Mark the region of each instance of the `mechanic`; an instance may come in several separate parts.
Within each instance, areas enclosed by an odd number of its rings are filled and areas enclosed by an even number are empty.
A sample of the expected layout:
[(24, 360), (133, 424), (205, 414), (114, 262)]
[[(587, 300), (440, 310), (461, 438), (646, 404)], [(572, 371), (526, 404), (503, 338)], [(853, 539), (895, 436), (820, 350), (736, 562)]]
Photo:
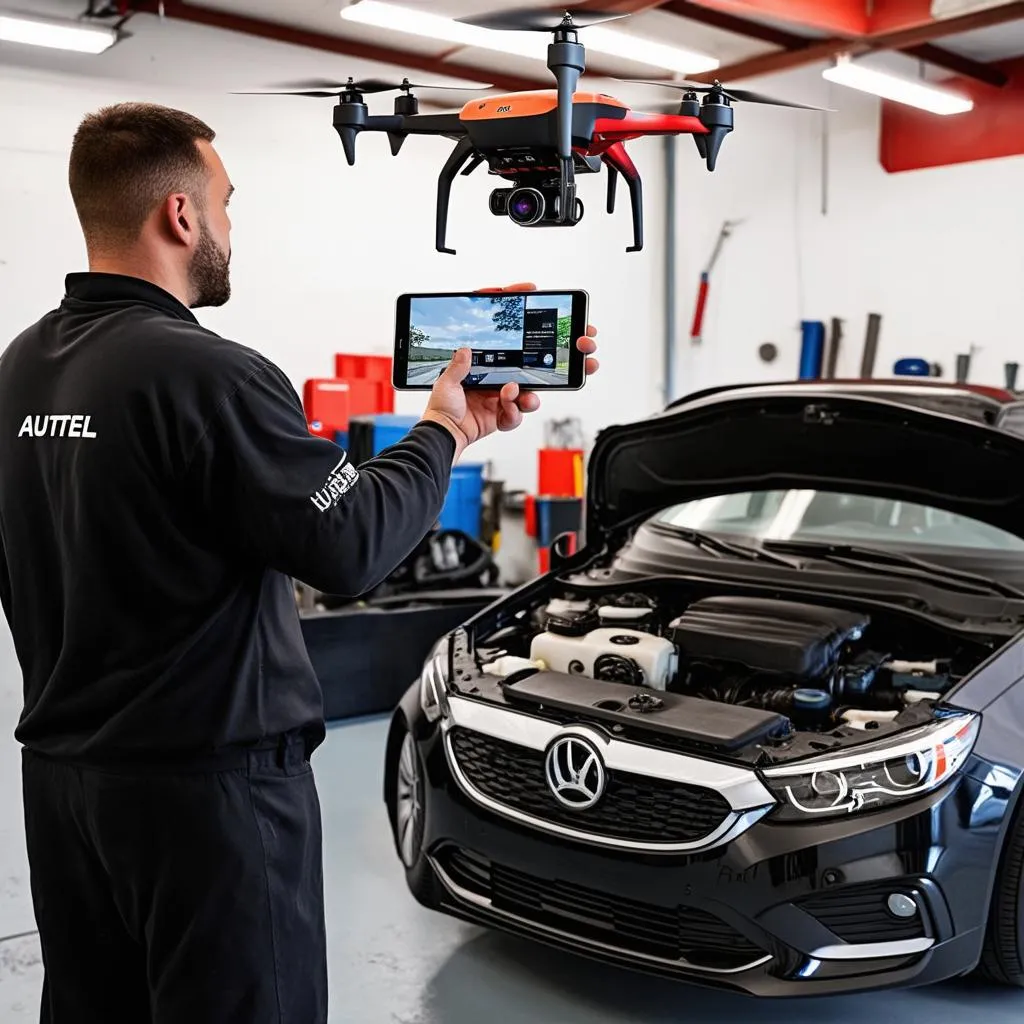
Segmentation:
[[(262, 355), (200, 327), (191, 309), (221, 305), (229, 299), (229, 182), (208, 126), (189, 114), (149, 104), (120, 104), (84, 118), (73, 140), (68, 180), (85, 239), (90, 272), (69, 274), (61, 304), (17, 337), (0, 356), (0, 594), (24, 677), (24, 709), (15, 734), (22, 746), (24, 809), (32, 893), (45, 970), (41, 1020), (55, 1024), (282, 1024), (319, 1024), (328, 1018), (320, 808), (309, 756), (325, 737), (321, 690), (305, 652), (292, 577), (330, 594), (359, 595), (383, 580), (423, 540), (442, 510), (453, 462), (469, 444), (497, 430), (513, 430), (540, 403), (512, 383), (493, 393), (463, 391), (470, 350), (459, 351), (433, 388), (421, 421), (400, 444), (356, 469), (334, 443), (310, 435), (301, 403), (282, 371)], [(596, 350), (590, 329), (576, 344), (587, 354)]]

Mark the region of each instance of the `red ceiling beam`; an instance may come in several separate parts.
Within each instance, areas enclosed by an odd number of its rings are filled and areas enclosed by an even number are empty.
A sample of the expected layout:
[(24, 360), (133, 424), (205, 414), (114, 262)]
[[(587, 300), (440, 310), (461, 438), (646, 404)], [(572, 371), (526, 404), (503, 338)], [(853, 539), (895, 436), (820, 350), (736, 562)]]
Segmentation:
[[(767, 43), (785, 50), (800, 50), (814, 43), (815, 39), (786, 30), (705, 7), (691, 0), (669, 0), (661, 9), (682, 17)], [(931, 44), (927, 43), (904, 50), (907, 54), (934, 65), (994, 86), (1004, 86), (1007, 81), (1007, 73), (994, 64), (981, 63)]]
[(807, 37), (711, 7), (693, 0), (669, 0), (661, 6), (663, 10), (693, 21), (767, 43), (785, 49), (796, 49), (809, 42)]
[(840, 36), (859, 36), (869, 32), (868, 5), (864, 0), (694, 0), (699, 6), (745, 18), (762, 18), (802, 25)]
[(492, 67), (485, 69), (461, 63), (443, 61), (432, 55), (369, 44), (345, 37), (303, 29), (279, 23), (186, 3), (180, 0), (135, 0), (131, 8), (140, 13), (159, 13), (161, 8), (166, 17), (270, 40), (399, 67), (430, 72), (438, 75), (475, 81), (484, 78), (500, 88), (515, 91), (551, 88), (551, 81), (505, 73)]
[(869, 34), (877, 34), (924, 26), (936, 22), (931, 12), (933, 0), (874, 0), (869, 18)]
[(873, 51), (892, 50), (909, 51), (942, 37), (992, 26), (1024, 18), (1024, 0), (1014, 2), (957, 17), (933, 21), (926, 25), (854, 39), (837, 36), (805, 46), (800, 49), (761, 55), (720, 68), (714, 72), (690, 75), (694, 79), (706, 81), (720, 80), (732, 81), (785, 71), (829, 60), (838, 53), (862, 54)]

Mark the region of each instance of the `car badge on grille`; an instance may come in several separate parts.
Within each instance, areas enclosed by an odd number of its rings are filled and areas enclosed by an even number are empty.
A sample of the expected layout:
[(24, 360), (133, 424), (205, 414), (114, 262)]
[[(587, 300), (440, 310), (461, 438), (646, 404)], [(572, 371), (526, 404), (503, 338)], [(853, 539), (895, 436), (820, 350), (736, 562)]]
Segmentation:
[(545, 770), (547, 783), (554, 797), (563, 805), (574, 810), (585, 810), (591, 808), (602, 798), (607, 782), (607, 774), (601, 758), (596, 748), (586, 740), (573, 736), (565, 736), (554, 743), (549, 749), (546, 759)]

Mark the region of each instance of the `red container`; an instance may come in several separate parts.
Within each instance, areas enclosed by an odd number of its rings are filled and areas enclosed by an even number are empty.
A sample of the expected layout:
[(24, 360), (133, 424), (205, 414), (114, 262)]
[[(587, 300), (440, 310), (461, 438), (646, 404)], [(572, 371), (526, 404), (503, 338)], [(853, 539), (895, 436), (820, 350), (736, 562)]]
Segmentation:
[(372, 355), (349, 353), (336, 353), (335, 358), (335, 373), (338, 378), (371, 380), (390, 384), (392, 377), (392, 358), (388, 356)]
[(303, 392), (303, 405), (307, 422), (320, 424), (327, 430), (347, 430), (350, 416), (355, 414), (352, 408), (352, 397), (349, 381), (334, 379), (310, 379), (305, 382)]
[(579, 449), (555, 449), (541, 448), (538, 453), (539, 479), (538, 494), (551, 496), (574, 497), (582, 497), (584, 484), (583, 450)]

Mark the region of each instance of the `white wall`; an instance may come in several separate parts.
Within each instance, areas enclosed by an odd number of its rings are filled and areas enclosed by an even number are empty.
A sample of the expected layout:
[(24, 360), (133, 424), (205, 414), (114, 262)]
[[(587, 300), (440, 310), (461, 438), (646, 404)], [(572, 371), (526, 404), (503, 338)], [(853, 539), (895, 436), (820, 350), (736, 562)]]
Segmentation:
[[(583, 183), (582, 194), (591, 212), (574, 230), (525, 231), (489, 215), (485, 199), (494, 183), (482, 171), (457, 183), (449, 236), (456, 258), (433, 251), (434, 186), (450, 142), (410, 138), (399, 160), (392, 158), (382, 135), (361, 138), (356, 168), (348, 168), (331, 124), (331, 102), (229, 96), (228, 89), (252, 89), (291, 76), (380, 72), (342, 59), (182, 25), (137, 19), (135, 49), (102, 64), (104, 79), (44, 71), (38, 53), (0, 67), (0, 346), (61, 300), (64, 273), (84, 268), (84, 250), (66, 184), (67, 155), (76, 124), (87, 111), (122, 99), (145, 99), (183, 107), (208, 120), (218, 133), (218, 147), (237, 189), (231, 208), (233, 223), (233, 298), (223, 309), (199, 311), (200, 320), (215, 331), (261, 350), (284, 369), (298, 390), (310, 376), (330, 376), (337, 350), (387, 353), (392, 343), (394, 298), (402, 290), (462, 289), (532, 280), (540, 287), (585, 287), (592, 295), (592, 321), (599, 327), (603, 370), (581, 393), (551, 396), (516, 434), (487, 439), (465, 459), (492, 459), (496, 473), (514, 487), (535, 489), (537, 451), (546, 417), (582, 416), (588, 436), (605, 424), (646, 415), (660, 402), (660, 346), (662, 334), (662, 226), (656, 214), (663, 186), (661, 149), (656, 141), (637, 148), (636, 161), (644, 174), (651, 216), (645, 253), (626, 255), (631, 236), (627, 205), (611, 220), (602, 214), (604, 178)], [(0, 627), (0, 937), (34, 928), (22, 834), (18, 750), (11, 737), (21, 706), (21, 676), (5, 624)], [(427, 398), (423, 393), (399, 395), (398, 412), (417, 413)], [(65, 67), (87, 67), (86, 60), (61, 58)]]
[[(747, 105), (736, 108), (736, 130), (726, 139), (716, 172), (707, 174), (688, 139), (680, 142), (679, 356), (675, 393), (729, 381), (793, 378), (798, 370), (801, 319), (844, 319), (844, 338), (838, 365), (838, 374), (858, 376), (868, 313), (883, 315), (875, 375), (889, 375), (896, 358), (919, 355), (942, 365), (946, 379), (953, 379), (957, 354), (977, 345), (969, 380), (1002, 386), (1004, 361), (1024, 362), (1024, 156), (888, 175), (879, 164), (878, 102), (867, 96), (824, 83), (816, 69), (745, 84), (781, 97), (839, 108), (831, 117), (827, 214), (822, 215), (822, 114)], [(697, 280), (723, 219), (746, 218), (727, 242), (713, 274), (703, 346), (691, 346), (688, 336)], [(764, 340), (777, 343), (781, 355), (771, 366), (760, 362), (756, 351)]]

